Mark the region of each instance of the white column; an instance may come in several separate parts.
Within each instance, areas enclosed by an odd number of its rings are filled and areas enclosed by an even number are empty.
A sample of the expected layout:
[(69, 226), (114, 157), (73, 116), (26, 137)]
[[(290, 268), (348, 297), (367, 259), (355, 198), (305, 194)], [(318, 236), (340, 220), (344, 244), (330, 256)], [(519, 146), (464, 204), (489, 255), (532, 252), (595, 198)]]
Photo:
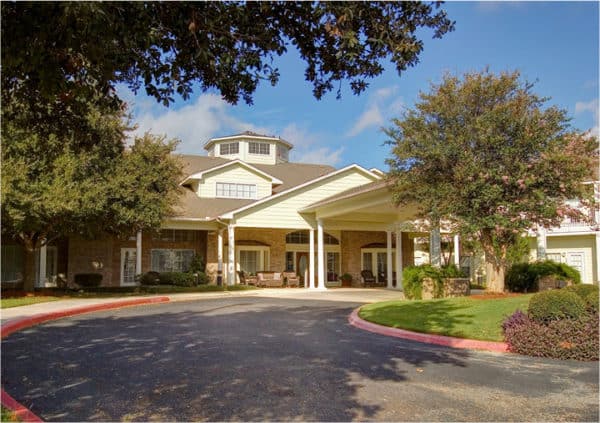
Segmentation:
[(430, 264), (435, 267), (441, 267), (441, 239), (440, 228), (438, 227), (432, 229), (430, 233)]
[(398, 230), (396, 232), (396, 253), (395, 257), (396, 261), (396, 289), (401, 290), (403, 289), (402, 282), (403, 263), (402, 260), (402, 232)]
[(314, 261), (315, 253), (314, 243), (315, 243), (314, 229), (311, 228), (309, 231), (309, 276), (310, 286), (309, 284), (310, 289), (315, 289), (315, 265)]
[(325, 276), (324, 253), (324, 241), (323, 224), (321, 219), (317, 219), (317, 262), (318, 270), (317, 285), (317, 289), (325, 289)]
[(40, 256), (39, 257), (39, 268), (38, 287), (43, 287), (45, 286), (47, 266), (47, 247), (44, 239), (44, 245), (41, 246), (39, 252)]
[(136, 237), (136, 261), (135, 274), (137, 275), (141, 275), (142, 273), (142, 232), (141, 230), (137, 232)]
[(386, 230), (386, 249), (387, 263), (386, 267), (387, 271), (387, 288), (392, 290), (393, 286), (392, 264), (393, 266), (392, 257), (392, 234), (391, 230)]
[(546, 237), (546, 232), (544, 228), (539, 228), (537, 234), (537, 260), (544, 260), (546, 257), (547, 242)]
[(596, 261), (595, 265), (596, 269), (596, 283), (600, 282), (600, 233), (596, 233), (595, 238), (595, 253)]
[(234, 224), (229, 224), (228, 227), (228, 261), (227, 284), (230, 285), (234, 285), (236, 280), (235, 273), (235, 233)]
[(454, 257), (454, 263), (457, 268), (461, 267), (460, 266), (460, 258), (459, 239), (459, 235), (455, 233), (454, 238), (454, 243), (453, 241), (454, 247), (454, 253), (453, 251)]
[(218, 261), (217, 274), (217, 278), (220, 278), (220, 282), (223, 283), (223, 229), (219, 229), (221, 230), (218, 230), (217, 239), (217, 250)]

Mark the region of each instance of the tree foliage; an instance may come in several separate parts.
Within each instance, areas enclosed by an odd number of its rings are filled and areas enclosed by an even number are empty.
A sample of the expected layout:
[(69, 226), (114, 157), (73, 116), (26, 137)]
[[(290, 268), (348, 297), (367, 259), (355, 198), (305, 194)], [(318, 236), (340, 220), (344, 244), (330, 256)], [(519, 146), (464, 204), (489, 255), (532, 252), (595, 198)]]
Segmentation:
[(354, 93), (361, 93), (367, 86), (367, 80), (383, 73), (383, 59), (391, 59), (399, 73), (416, 64), (424, 45), (415, 32), (422, 27), (430, 28), (437, 39), (453, 29), (454, 23), (448, 19), (439, 2), (230, 2), (2, 2), (2, 91), (31, 99), (39, 97), (55, 102), (70, 104), (94, 99), (116, 106), (119, 102), (114, 84), (124, 83), (134, 90), (144, 87), (147, 94), (167, 105), (173, 102), (175, 93), (187, 99), (195, 88), (218, 90), (226, 101), (235, 104), (241, 98), (249, 104), (261, 79), (276, 85), (280, 74), (273, 64), (274, 58), (283, 54), (292, 44), (306, 63), (305, 77), (313, 86), (313, 94), (318, 99), (346, 79)]
[[(90, 237), (101, 233), (130, 234), (142, 229), (157, 228), (176, 202), (181, 174), (181, 165), (171, 154), (176, 143), (149, 134), (135, 139), (131, 148), (125, 148), (127, 126), (122, 112), (106, 112), (90, 104), (85, 115), (81, 116), (78, 127), (65, 132), (59, 123), (45, 122), (29, 127), (25, 123), (35, 119), (34, 111), (27, 107), (27, 103), (14, 101), (2, 106), (2, 172), (1, 213), (2, 235), (16, 240), (23, 244), (28, 254), (59, 237), (76, 234)], [(32, 288), (32, 273), (30, 267), (26, 272), (26, 287)], [(17, 117), (12, 119), (5, 119), (5, 112)]]
[(537, 226), (548, 227), (558, 225), (567, 214), (582, 216), (580, 211), (568, 206), (564, 201), (589, 195), (582, 182), (591, 176), (594, 158), (597, 154), (597, 141), (571, 129), (566, 111), (547, 104), (548, 100), (534, 93), (532, 84), (522, 82), (518, 72), (493, 73), (486, 71), (479, 73), (469, 73), (461, 77), (446, 75), (439, 85), (432, 84), (430, 93), (420, 93), (420, 101), (400, 118), (393, 120), (393, 126), (385, 130), (393, 149), (393, 156), (389, 161), (394, 182), (394, 198), (397, 204), (417, 203), (422, 216), (438, 215), (453, 220), (459, 232), (479, 238), (492, 272), (488, 271), (488, 288), (503, 290), (503, 272), (511, 258), (508, 251), (522, 233)]

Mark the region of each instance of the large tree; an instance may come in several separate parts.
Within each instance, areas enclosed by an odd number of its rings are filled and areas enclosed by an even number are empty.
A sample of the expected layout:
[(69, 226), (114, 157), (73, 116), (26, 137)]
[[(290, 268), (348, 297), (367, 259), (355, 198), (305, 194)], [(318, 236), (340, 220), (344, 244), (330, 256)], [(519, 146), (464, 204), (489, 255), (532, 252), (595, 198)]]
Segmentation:
[[(109, 233), (118, 234), (131, 234), (138, 230), (158, 228), (164, 217), (170, 214), (177, 198), (182, 167), (171, 154), (176, 144), (148, 134), (134, 140), (130, 148), (125, 148), (126, 130), (123, 113), (105, 111), (91, 105), (73, 130), (65, 132), (60, 122), (47, 122), (31, 127), (25, 123), (36, 120), (26, 102), (13, 101), (2, 105), (2, 149), (1, 214), (2, 238), (11, 238), (22, 244), (25, 250), (25, 289), (34, 289), (34, 251), (60, 237), (72, 235), (91, 236)], [(4, 119), (5, 113), (13, 115), (13, 119)]]
[(353, 92), (360, 93), (367, 87), (367, 80), (382, 73), (384, 59), (391, 59), (399, 73), (416, 64), (424, 45), (415, 33), (422, 27), (430, 28), (437, 39), (453, 29), (454, 24), (439, 7), (441, 2), (266, 2), (5, 2), (1, 3), (2, 23), (2, 91), (32, 99), (42, 97), (53, 102), (70, 103), (94, 98), (116, 106), (119, 102), (114, 84), (124, 83), (135, 90), (144, 87), (147, 93), (168, 106), (176, 93), (187, 99), (194, 89), (217, 89), (229, 103), (237, 103), (241, 96), (249, 104), (260, 80), (276, 84), (280, 75), (272, 61), (293, 45), (306, 63), (305, 79), (312, 83), (314, 96), (318, 98), (338, 87), (339, 82), (348, 81)]
[(435, 227), (441, 217), (452, 221), (460, 232), (479, 240), (484, 251), (487, 265), (487, 285), (489, 290), (500, 291), (504, 290), (504, 274), (509, 258), (507, 253), (521, 235), (531, 228), (557, 226), (566, 214), (580, 215), (580, 211), (568, 206), (566, 199), (588, 198), (589, 194), (582, 182), (591, 176), (594, 158), (597, 154), (597, 140), (571, 129), (566, 111), (548, 104), (548, 100), (532, 92), (533, 85), (521, 80), (519, 72), (492, 73), (487, 70), (479, 73), (468, 73), (462, 76), (445, 75), (440, 84), (432, 84), (429, 93), (420, 93), (420, 100), (400, 118), (393, 120), (393, 126), (385, 130), (393, 149), (390, 177), (394, 179), (394, 199), (399, 204), (416, 203), (422, 216), (430, 219)]

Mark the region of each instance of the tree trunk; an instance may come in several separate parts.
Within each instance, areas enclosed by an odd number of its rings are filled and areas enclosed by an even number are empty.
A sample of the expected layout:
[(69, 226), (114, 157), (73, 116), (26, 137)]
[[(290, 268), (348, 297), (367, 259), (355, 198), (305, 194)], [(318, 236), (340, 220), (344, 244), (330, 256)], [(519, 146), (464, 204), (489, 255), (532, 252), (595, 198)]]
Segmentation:
[(492, 263), (486, 262), (486, 290), (492, 292), (496, 292), (500, 293), (504, 292), (505, 284), (504, 286), (505, 273), (505, 269), (502, 267), (498, 267)]
[(24, 266), (23, 285), (23, 289), (28, 292), (33, 292), (35, 285), (35, 255), (39, 250), (32, 250), (28, 248), (24, 248)]

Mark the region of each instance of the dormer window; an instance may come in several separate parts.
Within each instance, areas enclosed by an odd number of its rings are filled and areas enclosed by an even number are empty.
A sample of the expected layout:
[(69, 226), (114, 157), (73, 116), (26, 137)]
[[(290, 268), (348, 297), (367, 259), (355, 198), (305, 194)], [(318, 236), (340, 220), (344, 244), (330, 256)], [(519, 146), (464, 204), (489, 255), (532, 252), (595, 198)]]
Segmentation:
[(234, 142), (230, 143), (226, 143), (220, 144), (220, 155), (227, 155), (238, 154), (239, 152), (239, 142)]
[(216, 182), (216, 198), (226, 198), (249, 199), (257, 199), (257, 186), (254, 184), (246, 184), (232, 183)]
[(270, 143), (250, 142), (249, 145), (249, 153), (251, 154), (266, 155), (270, 155)]

